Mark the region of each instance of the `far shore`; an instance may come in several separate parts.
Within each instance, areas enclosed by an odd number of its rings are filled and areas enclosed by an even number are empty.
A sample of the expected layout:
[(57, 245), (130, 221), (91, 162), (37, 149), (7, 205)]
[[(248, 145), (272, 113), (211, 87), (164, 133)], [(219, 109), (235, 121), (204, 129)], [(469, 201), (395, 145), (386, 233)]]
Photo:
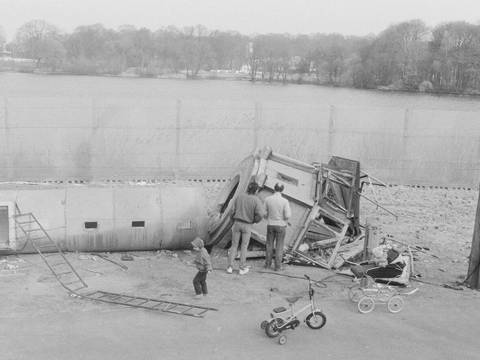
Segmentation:
[(257, 74), (256, 80), (252, 80), (250, 74), (245, 72), (237, 72), (222, 70), (202, 71), (195, 75), (187, 75), (184, 71), (176, 73), (152, 74), (139, 74), (131, 71), (127, 71), (119, 74), (99, 73), (80, 73), (61, 71), (29, 70), (30, 71), (17, 71), (9, 69), (5, 70), (0, 69), (0, 73), (24, 73), (37, 75), (56, 76), (80, 76), (103, 77), (145, 79), (190, 80), (188, 81), (203, 80), (245, 81), (271, 84), (292, 85), (310, 85), (331, 88), (336, 88), (362, 90), (396, 93), (425, 94), (440, 96), (444, 95), (448, 96), (465, 97), (471, 97), (475, 98), (480, 96), (480, 92), (474, 90), (466, 92), (458, 92), (442, 90), (419, 90), (402, 88), (393, 85), (389, 86), (380, 86), (373, 88), (361, 88), (320, 81), (313, 76), (307, 76), (301, 77), (297, 75), (291, 76), (285, 80), (273, 78), (275, 79), (262, 78), (261, 74)]

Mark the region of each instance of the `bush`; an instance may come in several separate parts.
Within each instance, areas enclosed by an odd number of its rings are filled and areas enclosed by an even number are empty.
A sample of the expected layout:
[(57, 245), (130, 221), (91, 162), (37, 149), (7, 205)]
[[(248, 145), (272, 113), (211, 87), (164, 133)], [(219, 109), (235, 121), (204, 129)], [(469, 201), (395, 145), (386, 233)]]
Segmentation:
[(65, 72), (70, 73), (76, 75), (97, 75), (98, 73), (97, 68), (95, 63), (90, 60), (83, 58), (78, 58), (80, 59), (75, 59), (70, 61), (66, 63), (64, 68)]

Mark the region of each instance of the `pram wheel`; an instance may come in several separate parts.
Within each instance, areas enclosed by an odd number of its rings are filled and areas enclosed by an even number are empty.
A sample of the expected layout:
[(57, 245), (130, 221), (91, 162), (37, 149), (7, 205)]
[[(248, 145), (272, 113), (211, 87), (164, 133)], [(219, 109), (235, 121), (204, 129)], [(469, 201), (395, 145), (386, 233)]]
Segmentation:
[(265, 320), (261, 322), (260, 327), (262, 330), (265, 330), (266, 326), (267, 326), (268, 322), (269, 321)]
[(307, 316), (305, 320), (307, 325), (312, 329), (319, 329), (323, 327), (326, 323), (326, 316), (320, 311), (314, 311)]
[(280, 345), (284, 345), (287, 341), (287, 339), (286, 335), (281, 335), (278, 340), (278, 342)]
[(353, 302), (358, 302), (363, 295), (363, 291), (361, 287), (357, 285), (350, 288), (348, 293), (349, 299)]
[(283, 323), (283, 320), (278, 318), (274, 319), (273, 319), (269, 322), (267, 324), (265, 328), (265, 333), (266, 331), (267, 336), (272, 338), (278, 336), (280, 332), (279, 329), (279, 327), (281, 327)]
[(373, 310), (375, 306), (375, 302), (371, 297), (365, 296), (359, 300), (359, 301), (357, 305), (359, 312), (364, 313), (364, 314), (373, 311)]
[(398, 295), (394, 295), (396, 296), (392, 296), (388, 301), (387, 306), (388, 310), (392, 313), (397, 313), (401, 311), (403, 307), (404, 301), (402, 297)]

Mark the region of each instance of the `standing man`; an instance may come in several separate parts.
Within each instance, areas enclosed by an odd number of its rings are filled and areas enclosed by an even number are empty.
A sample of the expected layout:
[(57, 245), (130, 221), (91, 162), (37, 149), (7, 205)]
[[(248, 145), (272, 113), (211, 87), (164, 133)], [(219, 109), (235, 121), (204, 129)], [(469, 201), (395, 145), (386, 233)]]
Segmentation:
[(228, 254), (228, 266), (226, 271), (231, 274), (233, 271), (233, 262), (236, 256), (240, 239), (241, 239), (240, 265), (239, 272), (240, 276), (246, 274), (249, 270), (246, 266), (246, 254), (250, 239), (252, 228), (252, 224), (261, 221), (264, 215), (264, 211), (263, 206), (259, 198), (255, 195), (259, 186), (253, 182), (248, 185), (246, 194), (239, 194), (235, 200), (233, 208), (233, 217), (234, 223), (232, 229), (232, 244)]
[(283, 185), (276, 183), (274, 187), (274, 194), (266, 198), (265, 202), (266, 208), (267, 229), (266, 248), (266, 260), (265, 267), (270, 269), (272, 262), (273, 252), (275, 248), (275, 271), (281, 270), (281, 266), (283, 255), (284, 241), (286, 229), (288, 221), (291, 216), (291, 211), (288, 200), (287, 200), (281, 195), (284, 189)]

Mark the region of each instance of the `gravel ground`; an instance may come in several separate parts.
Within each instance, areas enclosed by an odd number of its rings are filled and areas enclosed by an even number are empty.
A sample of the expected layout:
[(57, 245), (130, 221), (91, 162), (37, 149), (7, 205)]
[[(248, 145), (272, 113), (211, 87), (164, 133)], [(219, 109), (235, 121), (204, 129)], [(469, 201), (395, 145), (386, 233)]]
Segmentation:
[[(478, 337), (475, 331), (480, 321), (478, 309), (479, 292), (468, 289), (457, 291), (429, 284), (453, 283), (465, 278), (478, 194), (476, 190), (399, 187), (384, 188), (376, 188), (376, 194), (367, 189), (366, 196), (377, 198), (383, 206), (398, 214), (398, 220), (362, 199), (362, 223), (366, 219), (375, 226), (379, 238), (391, 236), (400, 241), (427, 248), (426, 253), (416, 252), (416, 271), (426, 283), (412, 282), (420, 291), (405, 299), (404, 309), (398, 314), (390, 314), (384, 305), (378, 305), (371, 314), (359, 314), (355, 305), (348, 300), (348, 288), (353, 285), (350, 278), (334, 276), (327, 270), (312, 267), (290, 266), (281, 274), (264, 273), (262, 260), (250, 260), (251, 272), (244, 276), (225, 273), (226, 259), (225, 250), (215, 249), (212, 259), (215, 270), (208, 278), (209, 296), (199, 300), (193, 300), (192, 279), (195, 273), (192, 251), (134, 252), (132, 261), (121, 261), (119, 253), (105, 254), (111, 259), (128, 266), (128, 271), (93, 255), (71, 253), (66, 255), (92, 290), (101, 290), (187, 303), (193, 303), (218, 308), (218, 312), (210, 312), (202, 319), (100, 303), (70, 297), (52, 276), (38, 255), (7, 256), (0, 263), (1, 298), (0, 317), (2, 325), (0, 336), (1, 359), (11, 360), (32, 359), (42, 360), (87, 359), (119, 360), (124, 359), (247, 359), (275, 357), (279, 359), (306, 358), (371, 360), (386, 357), (391, 360), (418, 359), (478, 359)], [(327, 324), (320, 330), (310, 330), (303, 322), (295, 331), (287, 330), (288, 343), (281, 347), (261, 331), (259, 325), (275, 306), (285, 305), (285, 296), (306, 293), (306, 282), (301, 280), (304, 273), (321, 282), (315, 287), (317, 300), (327, 317)], [(225, 183), (203, 183), (212, 202)], [(305, 303), (305, 297), (298, 302)]]

